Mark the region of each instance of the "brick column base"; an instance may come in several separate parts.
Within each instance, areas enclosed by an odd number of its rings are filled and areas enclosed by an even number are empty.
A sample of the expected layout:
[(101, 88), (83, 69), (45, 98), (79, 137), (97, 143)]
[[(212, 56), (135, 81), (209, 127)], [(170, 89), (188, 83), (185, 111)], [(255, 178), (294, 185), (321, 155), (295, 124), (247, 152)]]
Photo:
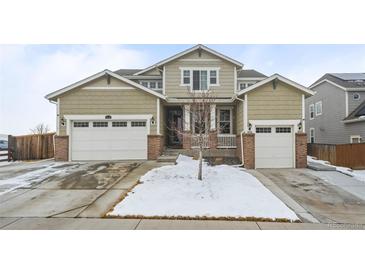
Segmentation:
[(255, 134), (251, 133), (247, 133), (243, 135), (243, 145), (244, 163), (244, 167), (248, 169), (254, 169), (255, 167)]
[(216, 149), (218, 145), (218, 140), (217, 131), (211, 131), (209, 134), (209, 148), (212, 149)]
[(148, 135), (148, 160), (155, 160), (162, 154), (163, 150), (163, 136), (161, 135)]
[(55, 161), (68, 161), (69, 159), (68, 150), (69, 152), (69, 136), (56, 136), (55, 134), (54, 138), (55, 146), (55, 150), (54, 155)]
[(306, 168), (307, 166), (307, 137), (306, 133), (296, 133), (295, 140), (296, 160), (296, 168)]
[(241, 142), (241, 135), (239, 134), (240, 135), (236, 135), (236, 157), (240, 159), (242, 162), (242, 157)]
[(191, 133), (189, 132), (184, 132), (182, 136), (183, 138), (183, 149), (191, 149)]

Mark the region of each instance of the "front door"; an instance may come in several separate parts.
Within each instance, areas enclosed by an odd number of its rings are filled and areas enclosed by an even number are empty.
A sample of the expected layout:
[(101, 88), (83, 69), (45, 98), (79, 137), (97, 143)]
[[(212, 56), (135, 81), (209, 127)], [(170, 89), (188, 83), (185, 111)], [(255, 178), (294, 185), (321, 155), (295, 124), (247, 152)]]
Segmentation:
[(170, 107), (168, 108), (167, 109), (167, 145), (168, 147), (181, 148), (182, 146), (182, 142), (183, 120), (183, 115), (182, 108), (180, 107)]

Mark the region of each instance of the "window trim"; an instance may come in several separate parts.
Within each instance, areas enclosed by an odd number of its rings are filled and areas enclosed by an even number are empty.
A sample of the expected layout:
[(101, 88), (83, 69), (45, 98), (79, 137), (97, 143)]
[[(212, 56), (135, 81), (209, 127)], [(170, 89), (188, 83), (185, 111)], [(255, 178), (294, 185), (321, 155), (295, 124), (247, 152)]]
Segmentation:
[[(145, 80), (141, 80), (139, 83), (143, 86), (150, 89), (155, 90), (155, 91), (158, 90), (158, 91), (163, 90), (163, 84), (161, 80), (153, 80), (149, 81)], [(155, 83), (155, 88), (151, 88), (151, 83)], [(161, 82), (162, 87), (160, 88), (158, 87), (158, 83)], [(144, 86), (143, 83), (147, 83), (147, 86)]]
[[(180, 86), (183, 87), (189, 87), (189, 91), (192, 92), (205, 92), (206, 90), (193, 90), (193, 71), (207, 71), (207, 90), (208, 90), (212, 87), (220, 86), (220, 75), (219, 70), (220, 72), (220, 67), (180, 67), (180, 75), (181, 73), (180, 80)], [(188, 84), (184, 84), (184, 71), (190, 71), (190, 83)], [(216, 84), (211, 84), (210, 81), (210, 72), (212, 71), (216, 71)], [(201, 72), (199, 77), (200, 77), (199, 81), (201, 81)]]
[(359, 139), (359, 143), (361, 143), (362, 139), (363, 138), (359, 135), (351, 135), (350, 138), (350, 143), (352, 144), (356, 144), (358, 143), (354, 143), (353, 140), (353, 139), (358, 138)]
[[(309, 131), (309, 142), (312, 143), (315, 143), (315, 128), (310, 128)], [(313, 142), (312, 142), (312, 138), (313, 138)]]
[[(315, 103), (315, 115), (318, 116), (322, 115), (323, 113), (323, 106), (322, 101), (319, 101)], [(317, 111), (317, 106), (320, 105), (321, 107), (321, 111), (319, 114)]]
[[(313, 120), (315, 117), (315, 105), (314, 104), (310, 104), (309, 107), (309, 116), (310, 120)], [(313, 111), (311, 111), (311, 107), (313, 107)], [(312, 118), (311, 113), (313, 113), (313, 117)]]
[[(233, 133), (233, 117), (232, 112), (233, 114), (232, 107), (218, 107), (217, 109), (218, 111), (217, 124), (216, 128), (218, 129), (218, 134), (221, 135), (232, 135)], [(223, 133), (219, 132), (220, 130), (220, 111), (222, 110), (229, 110), (230, 114), (230, 133)]]

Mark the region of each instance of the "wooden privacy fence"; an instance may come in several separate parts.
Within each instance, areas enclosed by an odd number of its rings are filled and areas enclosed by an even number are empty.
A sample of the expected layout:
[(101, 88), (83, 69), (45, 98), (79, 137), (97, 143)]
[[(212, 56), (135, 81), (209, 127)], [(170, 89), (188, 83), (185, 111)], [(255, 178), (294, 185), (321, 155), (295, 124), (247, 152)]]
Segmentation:
[(9, 151), (11, 152), (12, 158), (11, 160), (35, 160), (53, 158), (54, 156), (54, 137), (55, 133), (47, 133), (45, 134), (37, 134), (18, 136), (13, 136), (9, 135), (8, 138)]
[(355, 169), (361, 169), (365, 168), (365, 143), (358, 144), (339, 144), (335, 145), (329, 144), (308, 144), (308, 155), (315, 157), (318, 159), (327, 161), (334, 165), (338, 166), (349, 167)]

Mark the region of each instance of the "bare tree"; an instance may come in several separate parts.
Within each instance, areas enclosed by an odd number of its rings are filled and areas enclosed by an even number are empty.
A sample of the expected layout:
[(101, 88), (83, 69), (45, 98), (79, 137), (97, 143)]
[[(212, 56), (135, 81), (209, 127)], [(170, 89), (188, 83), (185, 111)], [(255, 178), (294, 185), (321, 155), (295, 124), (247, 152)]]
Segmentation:
[(29, 130), (34, 134), (44, 134), (49, 132), (50, 130), (48, 126), (49, 125), (43, 124), (45, 123), (41, 123), (39, 124), (35, 127), (32, 129)]
[(215, 99), (213, 98), (210, 90), (202, 92), (189, 91), (189, 94), (191, 97), (190, 109), (185, 109), (185, 111), (189, 111), (189, 121), (185, 120), (186, 115), (182, 116), (184, 117), (183, 121), (184, 127), (189, 127), (189, 134), (172, 123), (172, 128), (169, 129), (174, 132), (178, 135), (178, 138), (191, 138), (191, 143), (193, 146), (198, 148), (198, 159), (199, 163), (198, 168), (198, 179), (202, 181), (203, 152), (209, 145), (210, 135), (211, 137), (212, 133), (210, 126), (211, 116), (211, 105), (214, 104)]

